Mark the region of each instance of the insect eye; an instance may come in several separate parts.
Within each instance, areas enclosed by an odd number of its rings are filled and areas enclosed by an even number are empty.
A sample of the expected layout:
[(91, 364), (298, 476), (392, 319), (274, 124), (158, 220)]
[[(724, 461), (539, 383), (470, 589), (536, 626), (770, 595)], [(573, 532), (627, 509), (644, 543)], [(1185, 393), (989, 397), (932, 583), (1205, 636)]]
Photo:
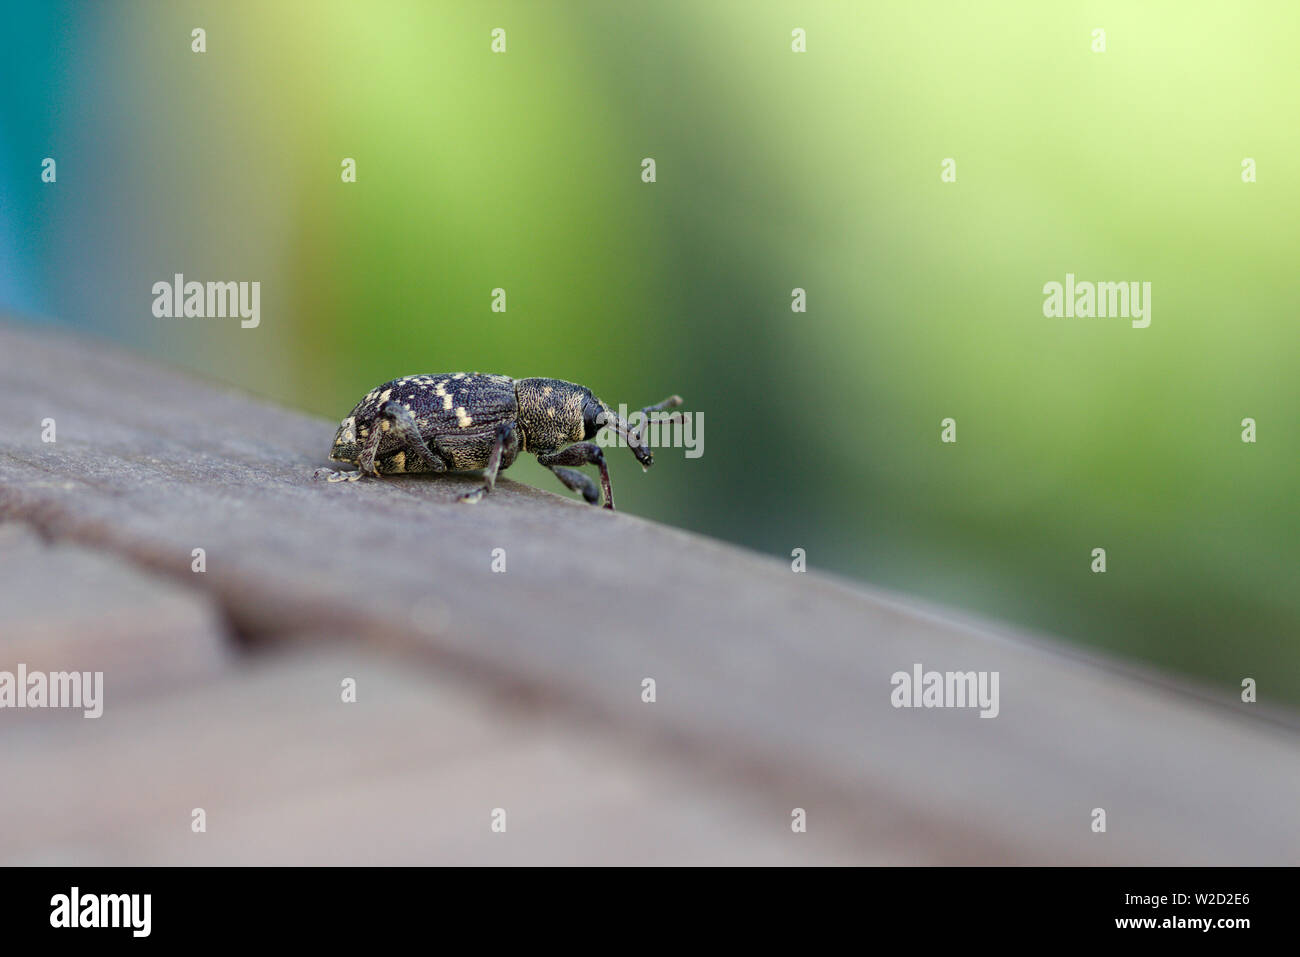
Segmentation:
[(584, 440), (593, 438), (599, 430), (609, 423), (609, 412), (599, 401), (591, 397), (584, 402), (583, 412), (584, 430)]

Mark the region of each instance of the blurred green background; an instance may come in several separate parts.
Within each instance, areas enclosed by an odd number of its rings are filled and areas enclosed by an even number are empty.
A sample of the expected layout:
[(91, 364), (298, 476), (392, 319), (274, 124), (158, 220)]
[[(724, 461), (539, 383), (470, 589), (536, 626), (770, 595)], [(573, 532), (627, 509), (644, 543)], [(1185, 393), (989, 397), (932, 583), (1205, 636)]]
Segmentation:
[[(800, 546), (813, 569), (839, 573), (1196, 675), (1231, 696), (1245, 675), (1258, 679), (1262, 699), (1300, 701), (1297, 470), (1297, 213), (1300, 209), (1299, 6), (1293, 3), (694, 3), (66, 3), (5, 5), (0, 41), (0, 308), (44, 321), (70, 324), (337, 422), (371, 385), (404, 373), (469, 370), (566, 377), (634, 408), (678, 391), (704, 418), (704, 457), (664, 450), (647, 476), (625, 452), (612, 460), (620, 508), (788, 558)], [(194, 280), (260, 280), (262, 326), (244, 331), (237, 321), (154, 319), (151, 285), (180, 271)], [(1120, 320), (1044, 319), (1042, 286), (1070, 272), (1082, 279), (1152, 282), (1152, 325), (1141, 331)], [(552, 475), (522, 460), (508, 476), (563, 493)], [(1092, 548), (1107, 548), (1108, 573), (1090, 572)], [(39, 181), (44, 156), (58, 160), (57, 184)], [(940, 443), (940, 421), (957, 420), (958, 443)], [(342, 158), (357, 159), (358, 183), (341, 183)], [(1258, 420), (1258, 444), (1239, 438), (1245, 416)], [(1242, 158), (1257, 160), (1258, 183), (1241, 182)], [(191, 53), (192, 28), (206, 29), (207, 53)], [(807, 289), (807, 313), (791, 312), (793, 288)], [(641, 182), (642, 158), (656, 159), (657, 183)], [(506, 29), (507, 53), (490, 52), (494, 27)], [(507, 290), (507, 312), (490, 311), (493, 288)], [(793, 28), (807, 31), (807, 53), (791, 52)], [(957, 182), (940, 182), (945, 157), (957, 160)], [(1106, 52), (1092, 52), (1094, 28), (1106, 29)]]

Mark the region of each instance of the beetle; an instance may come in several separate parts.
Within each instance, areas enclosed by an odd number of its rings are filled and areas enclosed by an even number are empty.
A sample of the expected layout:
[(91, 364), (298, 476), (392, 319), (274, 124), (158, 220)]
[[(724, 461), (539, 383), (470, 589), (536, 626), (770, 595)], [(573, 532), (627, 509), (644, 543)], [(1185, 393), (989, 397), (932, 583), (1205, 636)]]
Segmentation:
[[(623, 437), (645, 470), (653, 463), (653, 456), (640, 435), (586, 387), (555, 378), (512, 378), (504, 375), (461, 372), (407, 376), (389, 381), (371, 390), (339, 425), (329, 459), (358, 466), (358, 472), (327, 471), (330, 482), (355, 481), (365, 475), (484, 471), (485, 485), (458, 497), (461, 502), (477, 502), (493, 490), (498, 473), (511, 465), (522, 450), (533, 454), (571, 490), (581, 493), (589, 504), (599, 504), (603, 492), (605, 508), (614, 509), (609, 473), (601, 447), (590, 441), (606, 425)], [(680, 405), (683, 399), (676, 395), (642, 410), (642, 417)], [(585, 474), (571, 467), (594, 463), (600, 468), (600, 488)], [(679, 412), (663, 421), (678, 420)]]

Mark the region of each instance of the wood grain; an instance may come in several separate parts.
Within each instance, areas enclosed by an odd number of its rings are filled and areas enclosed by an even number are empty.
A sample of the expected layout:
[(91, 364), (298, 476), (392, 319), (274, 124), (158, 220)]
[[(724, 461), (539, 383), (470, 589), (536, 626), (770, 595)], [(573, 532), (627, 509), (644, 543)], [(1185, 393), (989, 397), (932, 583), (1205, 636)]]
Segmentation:
[[(568, 805), (562, 791), (547, 790), (545, 814), (602, 820), (613, 831), (635, 829), (637, 820), (681, 820), (669, 787), (651, 787), (661, 773), (723, 796), (701, 838), (719, 842), (709, 860), (746, 859), (720, 811), (741, 794), (786, 844), (791, 807), (807, 808), (811, 831), (835, 852), (789, 859), (974, 863), (1293, 864), (1300, 861), (1300, 753), (1293, 718), (1057, 646), (817, 574), (794, 574), (786, 559), (761, 555), (502, 480), (491, 497), (472, 507), (453, 501), (474, 478), (418, 477), (331, 485), (311, 478), (324, 459), (336, 425), (273, 406), (100, 346), (0, 323), (0, 517), (188, 587), (219, 608), (230, 631), (256, 646), (291, 647), (305, 675), (314, 670), (312, 647), (336, 639), (397, 657), (408, 681), (425, 681), (432, 699), (452, 687), (502, 708), (524, 708), (597, 740), (572, 753), (614, 753), (627, 804), (610, 818), (583, 803), (579, 775)], [(1001, 712), (991, 721), (969, 710), (896, 709), (890, 705), (890, 676), (919, 662), (927, 669), (999, 671)], [(511, 746), (505, 731), (477, 746), (484, 766), (525, 768), (528, 745)], [(541, 845), (513, 860), (604, 860), (618, 857), (613, 837), (578, 853)], [(225, 760), (234, 760), (242, 740), (258, 761), (273, 761), (251, 727), (232, 733)], [(411, 745), (412, 774), (437, 777), (437, 757)], [(1108, 833), (1091, 833), (1090, 810), (1106, 808)], [(40, 422), (56, 419), (58, 442), (42, 443)], [(195, 547), (206, 549), (207, 572), (189, 570)], [(392, 780), (375, 791), (398, 803), (404, 792)], [(642, 703), (641, 682), (655, 679), (657, 702)], [(466, 836), (458, 861), (473, 858), (478, 837)], [(496, 548), (505, 549), (507, 572), (491, 571)], [(454, 803), (469, 793), (452, 785), (439, 799)], [(361, 802), (337, 815), (376, 813)], [(345, 753), (362, 749), (362, 728)], [(309, 710), (290, 720), (311, 726)]]

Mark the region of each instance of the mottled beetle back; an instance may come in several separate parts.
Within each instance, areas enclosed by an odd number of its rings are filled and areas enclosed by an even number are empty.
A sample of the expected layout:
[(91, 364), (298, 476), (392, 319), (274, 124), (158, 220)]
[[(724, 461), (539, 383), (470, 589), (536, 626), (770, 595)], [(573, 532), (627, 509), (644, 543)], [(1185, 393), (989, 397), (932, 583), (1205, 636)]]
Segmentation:
[[(508, 376), (473, 373), (452, 373), (409, 376), (387, 382), (370, 391), (340, 424), (330, 459), (355, 464), (372, 430), (388, 426), (379, 413), (388, 402), (396, 402), (411, 413), (422, 437), (442, 454), (453, 472), (485, 468), (498, 423), (516, 418), (515, 382)], [(403, 452), (404, 445), (395, 434), (380, 441), (375, 464), (381, 473), (426, 472), (422, 463)], [(508, 451), (511, 462), (519, 445), (516, 441), (514, 449)]]

